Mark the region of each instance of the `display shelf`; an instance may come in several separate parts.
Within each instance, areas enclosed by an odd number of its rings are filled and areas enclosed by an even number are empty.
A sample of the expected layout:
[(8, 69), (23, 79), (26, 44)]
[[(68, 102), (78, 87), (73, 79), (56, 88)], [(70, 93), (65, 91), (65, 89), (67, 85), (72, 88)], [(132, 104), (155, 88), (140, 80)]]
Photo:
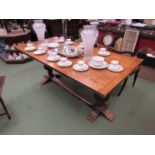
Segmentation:
[(7, 63), (8, 64), (21, 64), (32, 60), (32, 58), (28, 57), (23, 59), (17, 60), (10, 60), (6, 58), (6, 57), (1, 54), (0, 55), (0, 59)]
[(30, 57), (28, 57), (20, 55), (19, 50), (18, 52), (15, 48), (16, 44), (17, 46), (19, 43), (23, 43), (28, 41), (29, 39), (30, 41), (30, 30), (27, 29), (22, 32), (10, 33), (5, 34), (7, 35), (0, 35), (0, 39), (2, 43), (1, 44), (0, 59), (7, 63), (8, 64), (21, 64), (29, 61), (32, 60)]

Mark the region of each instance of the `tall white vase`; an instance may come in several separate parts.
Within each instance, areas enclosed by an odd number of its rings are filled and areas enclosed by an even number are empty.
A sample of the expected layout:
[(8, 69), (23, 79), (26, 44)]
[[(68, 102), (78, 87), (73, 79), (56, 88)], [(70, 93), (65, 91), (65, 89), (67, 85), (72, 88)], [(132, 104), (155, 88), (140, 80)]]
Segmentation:
[(43, 23), (34, 23), (33, 26), (33, 28), (36, 34), (39, 41), (46, 39), (45, 38), (46, 25)]
[(92, 53), (94, 46), (95, 43), (97, 39), (98, 35), (98, 30), (95, 28), (84, 28), (81, 32), (81, 37), (84, 44), (84, 61), (88, 62), (91, 58), (92, 57)]

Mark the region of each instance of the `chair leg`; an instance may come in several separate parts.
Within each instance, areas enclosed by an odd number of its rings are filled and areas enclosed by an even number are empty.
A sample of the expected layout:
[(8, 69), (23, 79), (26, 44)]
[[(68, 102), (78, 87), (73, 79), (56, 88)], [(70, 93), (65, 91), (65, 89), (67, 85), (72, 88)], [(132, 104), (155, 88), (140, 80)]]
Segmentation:
[(116, 95), (119, 97), (124, 89), (124, 88), (126, 85), (128, 78), (128, 76), (124, 81), (122, 86), (118, 94)]
[(0, 97), (0, 101), (3, 107), (6, 114), (9, 120), (10, 118), (11, 120), (11, 117), (6, 107), (2, 97)]
[(136, 71), (134, 75), (134, 80), (132, 86), (133, 87), (134, 87), (139, 73), (140, 69), (140, 66)]

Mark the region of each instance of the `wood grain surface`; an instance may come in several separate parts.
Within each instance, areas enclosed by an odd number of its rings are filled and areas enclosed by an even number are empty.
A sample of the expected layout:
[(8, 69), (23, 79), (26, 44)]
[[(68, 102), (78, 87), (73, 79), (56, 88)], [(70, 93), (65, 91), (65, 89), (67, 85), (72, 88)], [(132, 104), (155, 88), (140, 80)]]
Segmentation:
[[(65, 68), (59, 67), (57, 64), (57, 62), (49, 62), (47, 59), (48, 55), (47, 53), (43, 55), (36, 55), (32, 52), (25, 52), (24, 49), (26, 46), (26, 44), (21, 44), (16, 47), (19, 51), (24, 53), (35, 59), (43, 64), (45, 64), (49, 66), (53, 69), (70, 78), (82, 84), (96, 92), (104, 96), (108, 95), (114, 88), (132, 72), (135, 68), (141, 64), (143, 60), (136, 57), (131, 57), (118, 54), (114, 53), (111, 52), (111, 55), (107, 57), (105, 57), (105, 61), (109, 63), (110, 63), (111, 60), (118, 60), (120, 63), (124, 68), (124, 70), (123, 71), (119, 73), (115, 73), (110, 71), (107, 69), (98, 70), (91, 68), (88, 70), (84, 72), (78, 72), (74, 70), (73, 70), (72, 66)], [(73, 65), (76, 64), (77, 61), (83, 59), (82, 56), (78, 58), (74, 58), (70, 59), (72, 61)], [(99, 48), (94, 48), (93, 53), (93, 55), (97, 55)], [(35, 46), (39, 46), (39, 42), (34, 42)], [(76, 46), (80, 43), (77, 42), (74, 42), (74, 46)], [(52, 42), (52, 41), (51, 37), (50, 39), (45, 39), (49, 41), (47, 42)]]

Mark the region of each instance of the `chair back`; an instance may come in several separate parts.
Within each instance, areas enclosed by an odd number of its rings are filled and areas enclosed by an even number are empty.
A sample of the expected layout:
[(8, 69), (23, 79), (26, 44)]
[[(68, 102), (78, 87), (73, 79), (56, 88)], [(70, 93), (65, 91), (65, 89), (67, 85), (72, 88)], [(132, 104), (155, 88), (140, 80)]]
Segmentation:
[(135, 48), (138, 40), (139, 35), (139, 31), (137, 30), (130, 29), (126, 29), (123, 40), (121, 48), (121, 51), (131, 51), (129, 52), (134, 53)]
[(3, 86), (5, 81), (5, 76), (0, 76), (0, 97), (2, 97)]

